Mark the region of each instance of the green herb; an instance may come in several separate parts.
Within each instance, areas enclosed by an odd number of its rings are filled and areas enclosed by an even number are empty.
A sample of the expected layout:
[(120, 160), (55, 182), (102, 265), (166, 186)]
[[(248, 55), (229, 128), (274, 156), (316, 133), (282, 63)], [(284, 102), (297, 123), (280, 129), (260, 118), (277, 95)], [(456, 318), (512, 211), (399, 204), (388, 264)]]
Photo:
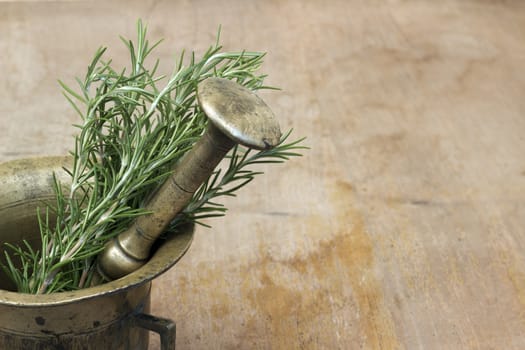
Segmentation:
[[(207, 119), (196, 103), (196, 84), (209, 77), (215, 76), (232, 79), (254, 91), (271, 87), (263, 86), (264, 75), (258, 74), (264, 54), (257, 52), (222, 52), (218, 41), (198, 60), (193, 52), (187, 60), (183, 52), (176, 62), (174, 72), (163, 87), (159, 85), (167, 77), (157, 76), (158, 60), (149, 66), (146, 59), (160, 42), (150, 45), (146, 37), (146, 29), (139, 20), (137, 41), (123, 40), (130, 53), (130, 68), (117, 70), (112, 67), (112, 62), (102, 59), (106, 49), (102, 48), (97, 51), (83, 79), (76, 79), (80, 89), (75, 90), (60, 81), (66, 97), (82, 119), (72, 156), (74, 164), (67, 170), (71, 179), (70, 183), (62, 184), (55, 180), (56, 203), (38, 212), (42, 242), (38, 250), (26, 243), (22, 246), (9, 245), (10, 253), (6, 251), (6, 264), (2, 267), (17, 286), (19, 292), (34, 293), (47, 293), (79, 289), (89, 286), (95, 270), (95, 259), (107, 241), (125, 230), (137, 216), (146, 214), (143, 201), (167, 179), (175, 162), (188, 151), (204, 131)], [(224, 215), (226, 208), (215, 200), (222, 196), (234, 196), (238, 190), (262, 173), (251, 169), (256, 164), (282, 162), (300, 154), (302, 139), (286, 143), (291, 131), (282, 137), (281, 143), (273, 149), (257, 152), (236, 145), (229, 155), (227, 168), (216, 170), (195, 194), (189, 204), (172, 222), (168, 231), (176, 231), (179, 225), (189, 222), (203, 223), (202, 219)], [(21, 268), (15, 268), (17, 258)]]

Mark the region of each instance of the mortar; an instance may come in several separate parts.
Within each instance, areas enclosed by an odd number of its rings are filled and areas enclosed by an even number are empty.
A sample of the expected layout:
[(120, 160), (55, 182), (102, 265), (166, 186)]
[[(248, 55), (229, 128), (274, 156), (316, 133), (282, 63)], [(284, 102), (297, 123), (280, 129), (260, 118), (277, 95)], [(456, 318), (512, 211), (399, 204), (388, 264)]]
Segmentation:
[[(175, 325), (172, 321), (149, 315), (151, 281), (174, 265), (184, 254), (190, 246), (194, 231), (193, 226), (187, 226), (179, 233), (169, 237), (156, 247), (150, 260), (138, 270), (117, 280), (97, 286), (76, 291), (37, 295), (14, 292), (12, 282), (0, 271), (0, 349), (112, 349), (130, 349), (143, 350), (148, 348), (149, 330), (160, 334), (162, 350), (175, 349)], [(68, 157), (45, 157), (41, 158), (18, 160), (0, 164), (0, 244), (7, 242), (16, 244), (26, 240), (36, 247), (40, 247), (40, 237), (37, 216), (37, 207), (44, 207), (43, 202), (54, 199), (52, 175), (54, 171), (62, 182), (68, 179), (62, 167), (68, 164)], [(4, 247), (0, 246), (2, 260)]]

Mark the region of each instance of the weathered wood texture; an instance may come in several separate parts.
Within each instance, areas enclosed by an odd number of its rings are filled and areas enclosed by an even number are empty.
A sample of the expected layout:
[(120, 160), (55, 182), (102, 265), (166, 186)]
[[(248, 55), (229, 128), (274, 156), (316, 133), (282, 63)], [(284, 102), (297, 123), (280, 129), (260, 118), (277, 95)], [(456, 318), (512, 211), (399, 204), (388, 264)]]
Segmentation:
[(134, 36), (135, 21), (139, 16), (148, 22), (152, 38), (166, 38), (158, 52), (168, 74), (172, 54), (186, 48), (203, 52), (212, 41), (220, 23), (225, 48), (269, 51), (263, 70), (269, 74), (268, 82), (284, 89), (263, 95), (279, 117), (284, 130), (293, 126), (295, 136), (307, 135), (310, 148), (305, 157), (267, 170), (267, 174), (226, 204), (231, 208), (227, 217), (211, 222), (213, 229), (199, 229), (187, 257), (154, 284), (153, 313), (178, 321), (177, 348), (183, 349), (525, 349), (525, 3), (521, 1), (302, 1), (199, 1), (83, 2), (0, 2), (0, 140), (0, 160), (67, 152), (71, 147), (76, 117), (60, 93), (55, 79), (71, 80), (82, 73), (98, 45), (110, 46), (109, 54), (122, 63), (126, 53), (117, 35)]

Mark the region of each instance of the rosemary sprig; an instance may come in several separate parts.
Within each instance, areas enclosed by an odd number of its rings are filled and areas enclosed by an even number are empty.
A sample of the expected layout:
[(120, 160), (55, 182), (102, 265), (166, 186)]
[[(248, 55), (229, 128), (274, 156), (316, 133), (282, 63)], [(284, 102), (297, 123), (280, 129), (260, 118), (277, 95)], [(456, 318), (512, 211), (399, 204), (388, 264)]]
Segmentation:
[(271, 149), (255, 152), (251, 149), (246, 148), (240, 145), (235, 146), (227, 156), (228, 164), (224, 171), (220, 168), (214, 171), (208, 179), (196, 192), (186, 207), (173, 221), (171, 226), (175, 227), (183, 223), (192, 222), (208, 227), (210, 226), (201, 220), (215, 217), (224, 216), (227, 209), (222, 204), (215, 202), (215, 198), (223, 196), (228, 196), (235, 197), (238, 190), (248, 184), (258, 175), (264, 174), (262, 172), (249, 169), (252, 165), (261, 164), (282, 163), (293, 157), (302, 156), (297, 152), (308, 148), (300, 144), (305, 140), (303, 138), (287, 143), (286, 142), (293, 130), (289, 130), (286, 134), (282, 136), (281, 140), (277, 146)]
[[(117, 70), (113, 68), (111, 60), (103, 60), (106, 48), (97, 50), (84, 78), (77, 79), (78, 91), (59, 81), (65, 96), (82, 119), (72, 152), (73, 164), (67, 171), (71, 180), (69, 184), (62, 184), (55, 178), (56, 203), (38, 212), (42, 242), (39, 250), (26, 243), (21, 246), (8, 245), (4, 270), (17, 286), (19, 292), (44, 293), (79, 289), (89, 285), (94, 272), (94, 260), (107, 241), (125, 230), (137, 216), (146, 214), (143, 201), (170, 175), (173, 164), (188, 151), (206, 128), (206, 118), (196, 102), (196, 89), (199, 82), (211, 76), (233, 79), (253, 90), (268, 89), (262, 84), (265, 76), (258, 73), (264, 54), (257, 52), (221, 52), (218, 35), (217, 43), (209, 48), (199, 60), (192, 53), (187, 61), (183, 52), (176, 62), (174, 72), (162, 87), (158, 84), (167, 78), (163, 76), (157, 76), (158, 60), (148, 67), (147, 58), (160, 41), (150, 45), (146, 38), (147, 30), (139, 20), (136, 42), (122, 38), (130, 53), (130, 68)], [(302, 139), (285, 144), (291, 130), (274, 149), (257, 152), (237, 146), (230, 152), (228, 166), (224, 171), (218, 170), (201, 186), (185, 209), (173, 220), (169, 231), (176, 231), (179, 225), (189, 222), (203, 223), (203, 219), (224, 215), (226, 208), (215, 200), (221, 196), (231, 196), (261, 173), (248, 168), (263, 163), (278, 163), (299, 155)], [(21, 269), (12, 261), (16, 256), (20, 262)]]

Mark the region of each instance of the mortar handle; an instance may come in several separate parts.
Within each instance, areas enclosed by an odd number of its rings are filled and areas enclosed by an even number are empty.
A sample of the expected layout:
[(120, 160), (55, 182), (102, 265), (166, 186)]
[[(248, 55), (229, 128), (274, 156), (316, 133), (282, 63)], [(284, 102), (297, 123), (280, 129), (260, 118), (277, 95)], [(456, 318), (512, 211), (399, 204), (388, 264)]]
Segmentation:
[(161, 350), (175, 350), (176, 342), (176, 324), (172, 321), (168, 319), (156, 317), (148, 314), (141, 313), (133, 316), (132, 320), (134, 326), (148, 330), (159, 334), (161, 342)]

